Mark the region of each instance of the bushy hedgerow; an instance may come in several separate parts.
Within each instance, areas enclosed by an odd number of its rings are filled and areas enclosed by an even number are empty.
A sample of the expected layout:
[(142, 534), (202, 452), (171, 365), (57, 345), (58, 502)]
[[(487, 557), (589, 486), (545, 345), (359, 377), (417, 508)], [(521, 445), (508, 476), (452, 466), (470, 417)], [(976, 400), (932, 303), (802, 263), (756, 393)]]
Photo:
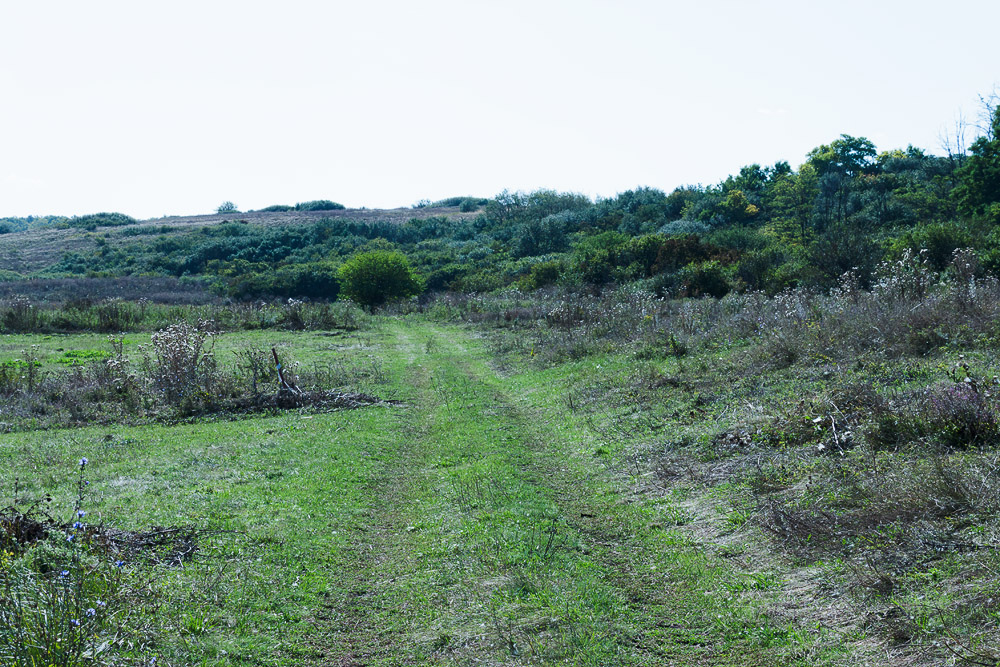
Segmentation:
[(295, 206), (295, 210), (300, 211), (318, 211), (343, 210), (347, 207), (339, 203), (328, 200), (313, 200), (311, 201), (297, 203)]
[[(967, 162), (977, 169), (957, 167), (962, 161), (929, 155), (915, 147), (878, 153), (867, 138), (843, 136), (810, 152), (797, 170), (782, 162), (772, 166), (748, 165), (716, 185), (680, 187), (669, 194), (644, 186), (595, 201), (581, 194), (544, 190), (501, 193), (490, 199), (459, 197), (420, 202), (419, 208), (435, 206), (482, 212), (477, 216), (453, 214), (400, 221), (397, 216), (321, 216), (312, 224), (269, 226), (232, 222), (156, 233), (151, 225), (127, 237), (119, 231), (89, 238), (43, 271), (49, 276), (83, 275), (100, 276), (145, 275), (206, 276), (228, 285), (231, 294), (289, 294), (296, 289), (328, 295), (331, 288), (307, 286), (309, 274), (280, 267), (328, 261), (338, 264), (381, 240), (403, 253), (432, 290), (477, 290), (550, 284), (556, 264), (532, 274), (532, 264), (559, 260), (560, 283), (601, 285), (654, 280), (662, 287), (703, 283), (717, 272), (698, 273), (705, 263), (716, 262), (731, 288), (775, 293), (791, 285), (832, 289), (845, 271), (854, 271), (863, 286), (871, 284), (879, 261), (922, 250), (936, 271), (945, 268), (955, 248), (976, 248), (985, 271), (1000, 271), (996, 234), (987, 220), (1000, 217), (995, 185), (997, 141), (979, 140)], [(136, 222), (124, 215), (104, 213), (78, 218), (1, 219), (13, 231), (39, 225), (92, 228)], [(312, 200), (292, 206), (270, 206), (265, 211), (331, 211), (345, 208), (331, 200)], [(693, 289), (699, 293), (719, 293), (718, 282), (710, 289)], [(976, 185), (976, 204), (967, 201)]]
[(454, 288), (454, 282), (471, 271), (472, 267), (467, 264), (449, 263), (430, 272), (426, 280), (426, 288), (431, 291), (444, 291)]
[(68, 221), (70, 226), (93, 230), (99, 227), (111, 227), (135, 224), (138, 221), (134, 218), (125, 214), (116, 212), (101, 212), (72, 218)]
[(600, 285), (612, 281), (622, 282), (644, 279), (663, 274), (672, 274), (686, 267), (709, 261), (714, 261), (727, 266), (738, 260), (740, 253), (703, 243), (697, 236), (671, 237), (655, 234), (636, 237), (629, 237), (618, 232), (605, 232), (582, 240), (574, 250), (573, 262), (569, 269), (571, 276), (585, 283)]
[(338, 266), (331, 262), (311, 262), (299, 264), (290, 264), (273, 269), (266, 265), (254, 264), (246, 272), (233, 275), (225, 279), (225, 291), (229, 296), (242, 299), (268, 297), (304, 297), (328, 300), (336, 300), (340, 290), (340, 284), (337, 273)]
[(415, 208), (439, 207), (457, 207), (463, 212), (470, 212), (475, 211), (489, 203), (489, 199), (466, 196), (455, 196), (432, 202), (424, 201), (420, 202)]

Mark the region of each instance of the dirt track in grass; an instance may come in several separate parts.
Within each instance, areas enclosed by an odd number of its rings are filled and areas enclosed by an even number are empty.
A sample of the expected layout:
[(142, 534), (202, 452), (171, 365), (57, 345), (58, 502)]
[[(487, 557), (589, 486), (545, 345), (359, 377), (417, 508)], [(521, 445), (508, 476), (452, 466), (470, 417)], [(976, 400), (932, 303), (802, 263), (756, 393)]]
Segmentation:
[(355, 536), (343, 572), (342, 593), (329, 601), (316, 619), (318, 664), (361, 665), (420, 664), (765, 665), (829, 663), (835, 652), (820, 646), (817, 635), (788, 622), (774, 623), (747, 573), (710, 553), (663, 517), (676, 515), (676, 502), (664, 496), (637, 502), (607, 470), (586, 453), (586, 429), (535, 403), (538, 395), (559, 390), (542, 379), (501, 377), (493, 371), (478, 342), (461, 328), (393, 321), (386, 326), (407, 393), (404, 407), (386, 413), (385, 427), (398, 433), (397, 459), (371, 487), (375, 498), (367, 530)]

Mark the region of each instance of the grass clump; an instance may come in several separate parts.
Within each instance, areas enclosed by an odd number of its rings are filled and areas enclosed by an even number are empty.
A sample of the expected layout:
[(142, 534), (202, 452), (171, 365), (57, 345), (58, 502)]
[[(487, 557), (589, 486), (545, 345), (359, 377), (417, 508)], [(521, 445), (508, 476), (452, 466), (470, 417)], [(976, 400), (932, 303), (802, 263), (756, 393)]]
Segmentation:
[(218, 384), (217, 365), (211, 346), (211, 322), (202, 322), (195, 326), (179, 322), (153, 334), (150, 347), (143, 350), (143, 361), (146, 372), (155, 390), (163, 393), (165, 401), (170, 404), (202, 402), (214, 394)]

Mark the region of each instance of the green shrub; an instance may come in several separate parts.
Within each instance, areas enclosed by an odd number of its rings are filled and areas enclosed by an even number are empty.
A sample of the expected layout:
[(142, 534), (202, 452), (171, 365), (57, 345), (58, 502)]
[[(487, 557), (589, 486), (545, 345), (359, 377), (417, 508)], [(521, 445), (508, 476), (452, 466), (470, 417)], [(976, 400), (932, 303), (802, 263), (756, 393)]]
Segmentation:
[(745, 227), (727, 227), (715, 231), (708, 235), (705, 240), (709, 243), (724, 248), (742, 251), (764, 250), (768, 244), (768, 239), (756, 229)]
[(416, 207), (459, 207), (460, 211), (465, 212), (470, 212), (475, 211), (489, 203), (489, 199), (464, 196), (456, 196), (447, 198), (433, 202), (428, 202), (424, 200), (418, 204), (424, 204)]
[(4, 331), (12, 333), (25, 333), (37, 330), (42, 322), (42, 312), (34, 305), (29, 298), (19, 295), (13, 298), (0, 317)]
[(218, 214), (222, 214), (235, 213), (239, 212), (237, 206), (231, 201), (225, 201), (217, 207), (216, 211)]
[(97, 316), (97, 330), (104, 332), (120, 332), (134, 329), (142, 316), (143, 307), (135, 302), (125, 301), (118, 298), (109, 298), (95, 305), (93, 309)]
[(342, 292), (352, 300), (362, 305), (372, 307), (381, 305), (390, 300), (404, 298), (418, 294), (423, 290), (422, 282), (412, 269), (405, 255), (397, 251), (385, 250), (374, 250), (355, 255), (342, 265), (338, 271)]
[(462, 276), (471, 271), (471, 266), (452, 262), (432, 271), (426, 281), (426, 286), (428, 290), (437, 291), (452, 289), (456, 280), (460, 280)]
[(699, 264), (692, 264), (679, 271), (676, 278), (679, 285), (679, 296), (696, 297), (709, 296), (720, 298), (726, 295), (731, 289), (722, 267), (717, 261), (710, 261)]
[(112, 227), (130, 225), (134, 224), (138, 221), (134, 218), (125, 214), (114, 212), (103, 212), (88, 215), (75, 217), (69, 220), (67, 226), (85, 229), (89, 231), (94, 231), (99, 227)]
[(347, 207), (339, 203), (328, 200), (313, 200), (311, 201), (297, 203), (295, 206), (295, 210), (300, 211), (318, 211), (339, 210), (343, 210)]
[(735, 272), (736, 281), (743, 290), (777, 292), (784, 286), (778, 286), (775, 290), (774, 277), (777, 269), (784, 259), (779, 251), (769, 250), (767, 251), (753, 251), (745, 253), (736, 265)]
[(889, 254), (893, 256), (900, 256), (907, 248), (915, 254), (925, 250), (924, 256), (934, 270), (942, 271), (950, 264), (954, 251), (959, 248), (976, 247), (977, 233), (967, 225), (952, 223), (940, 223), (924, 225), (912, 228), (893, 242)]
[(542, 287), (548, 286), (556, 283), (559, 279), (565, 269), (564, 263), (558, 260), (553, 260), (532, 265), (529, 275), (523, 277), (519, 282), (522, 289), (528, 291), (536, 290)]
[(268, 297), (303, 297), (333, 300), (337, 298), (340, 286), (335, 265), (328, 262), (310, 262), (299, 264), (291, 264), (274, 269), (248, 271), (224, 276), (224, 290), (229, 296), (242, 299)]

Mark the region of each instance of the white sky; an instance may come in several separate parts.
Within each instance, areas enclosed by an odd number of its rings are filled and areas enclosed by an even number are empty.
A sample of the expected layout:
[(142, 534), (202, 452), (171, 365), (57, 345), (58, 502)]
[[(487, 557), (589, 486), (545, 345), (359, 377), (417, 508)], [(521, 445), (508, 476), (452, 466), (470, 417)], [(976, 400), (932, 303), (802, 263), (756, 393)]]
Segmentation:
[(258, 1), (74, 1), (0, 2), (0, 216), (120, 211), (139, 217), (208, 213), (226, 199), (245, 209), (324, 198), (353, 207), (395, 207), (457, 195), (492, 196), (504, 188), (530, 190), (544, 187), (602, 197), (642, 185), (669, 190), (686, 183), (716, 183), (745, 164), (787, 160), (797, 167), (810, 149), (846, 133), (870, 138), (882, 150), (913, 144), (938, 153), (940, 136), (961, 112), (974, 117), (978, 98), (1000, 84), (1000, 3), (995, 0), (783, 2), (598, 0)]

